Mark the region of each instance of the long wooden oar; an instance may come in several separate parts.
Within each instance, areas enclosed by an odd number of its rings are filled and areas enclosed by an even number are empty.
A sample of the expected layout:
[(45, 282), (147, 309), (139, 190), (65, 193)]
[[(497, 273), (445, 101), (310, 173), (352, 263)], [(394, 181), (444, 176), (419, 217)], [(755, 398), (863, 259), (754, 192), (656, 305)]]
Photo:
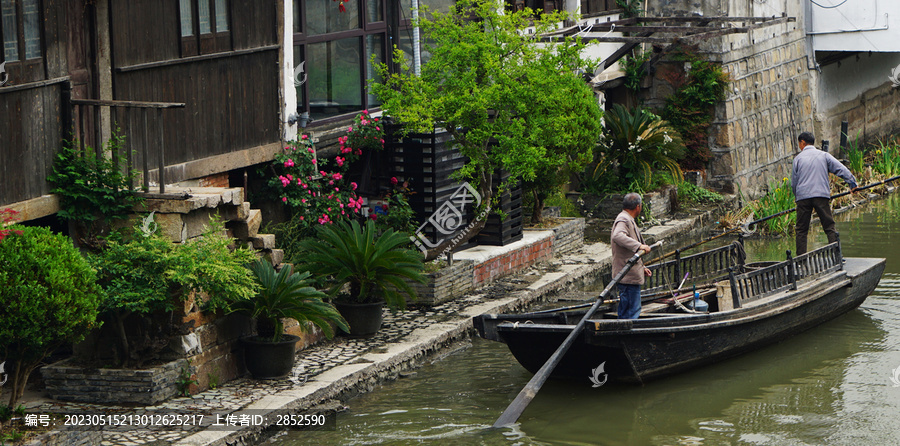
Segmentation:
[[(750, 227), (755, 225), (783, 215), (797, 211), (795, 207), (743, 224), (745, 225), (738, 226), (711, 238), (699, 241), (654, 259), (646, 264), (650, 265), (674, 255), (678, 252), (681, 252), (690, 249), (717, 239), (740, 230), (749, 230)], [(869, 185), (857, 188), (855, 192), (857, 192), (884, 184), (900, 179), (900, 175), (898, 175)], [(855, 191), (846, 191), (834, 195), (829, 198), (833, 200), (847, 195)]]
[[(622, 269), (604, 289), (600, 294), (598, 298), (557, 349), (520, 392), (496, 421), (492, 427), (503, 427), (514, 424), (535, 396), (555, 368), (583, 330), (588, 319), (595, 313), (611, 290), (625, 275), (640, 258), (641, 252), (637, 251), (625, 264)], [(661, 245), (662, 240), (650, 246), (651, 249)]]

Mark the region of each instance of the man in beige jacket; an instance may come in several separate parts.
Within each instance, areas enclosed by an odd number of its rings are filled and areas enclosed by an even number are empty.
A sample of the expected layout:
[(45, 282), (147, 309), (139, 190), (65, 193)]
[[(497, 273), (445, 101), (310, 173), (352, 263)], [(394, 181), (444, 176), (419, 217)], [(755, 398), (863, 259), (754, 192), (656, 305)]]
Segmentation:
[[(634, 193), (628, 193), (623, 200), (623, 209), (613, 223), (611, 235), (612, 265), (613, 278), (623, 269), (626, 262), (637, 252), (648, 253), (651, 248), (645, 244), (636, 223), (635, 219), (642, 211), (641, 195)], [(618, 306), (618, 319), (634, 319), (638, 318), (641, 308), (640, 290), (646, 277), (651, 276), (651, 271), (645, 267), (639, 258), (636, 263), (617, 284), (620, 298)]]

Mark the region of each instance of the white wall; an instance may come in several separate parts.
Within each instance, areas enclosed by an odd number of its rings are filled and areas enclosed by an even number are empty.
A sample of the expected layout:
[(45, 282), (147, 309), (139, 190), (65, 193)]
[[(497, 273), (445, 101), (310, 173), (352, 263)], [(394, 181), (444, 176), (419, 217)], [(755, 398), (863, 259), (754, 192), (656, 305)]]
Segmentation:
[(807, 34), (811, 36), (814, 51), (853, 51), (900, 52), (900, 1), (894, 0), (807, 0), (809, 15), (807, 25)]

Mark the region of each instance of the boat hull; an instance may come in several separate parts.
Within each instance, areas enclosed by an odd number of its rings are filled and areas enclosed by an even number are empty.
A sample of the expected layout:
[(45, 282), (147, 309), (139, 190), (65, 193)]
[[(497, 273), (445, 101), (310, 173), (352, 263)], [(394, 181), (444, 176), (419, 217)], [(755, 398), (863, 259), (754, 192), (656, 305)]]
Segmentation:
[[(885, 267), (884, 259), (848, 258), (843, 270), (807, 284), (795, 290), (786, 291), (766, 301), (740, 309), (704, 315), (694, 315), (641, 319), (630, 321), (610, 319), (589, 320), (585, 330), (554, 370), (552, 377), (585, 380), (591, 378), (625, 382), (639, 383), (715, 362), (774, 343), (835, 318), (859, 306), (876, 287)], [(505, 321), (494, 324), (484, 316), (475, 324), (483, 334), (495, 333), (495, 339), (506, 343), (519, 363), (534, 374), (555, 351), (574, 326), (573, 317), (513, 323), (514, 317), (506, 316)], [(592, 373), (602, 364), (601, 374)]]

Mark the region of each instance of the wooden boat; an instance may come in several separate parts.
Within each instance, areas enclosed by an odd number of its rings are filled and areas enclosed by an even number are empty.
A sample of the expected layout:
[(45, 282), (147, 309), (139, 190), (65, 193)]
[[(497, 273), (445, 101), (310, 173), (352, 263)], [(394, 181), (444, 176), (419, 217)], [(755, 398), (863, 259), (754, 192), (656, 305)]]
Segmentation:
[[(640, 318), (632, 320), (617, 320), (613, 303), (599, 310), (588, 321), (580, 338), (567, 352), (554, 371), (552, 377), (591, 380), (596, 385), (611, 381), (638, 383), (714, 362), (776, 342), (825, 322), (858, 307), (877, 286), (885, 267), (885, 258), (843, 258), (837, 242), (794, 258), (788, 257), (785, 261), (744, 264), (742, 245), (737, 242), (731, 245), (652, 266), (653, 275), (644, 286), (642, 295), (669, 289), (668, 284), (677, 284), (684, 272), (689, 272), (696, 282), (705, 280), (716, 284), (715, 289), (705, 291), (700, 295), (709, 305), (709, 313), (696, 313), (682, 306), (658, 301), (643, 305)], [(586, 310), (561, 309), (521, 314), (484, 314), (474, 318), (475, 327), (483, 338), (506, 343), (515, 357), (525, 368), (534, 373), (544, 364), (584, 315)], [(692, 300), (690, 293), (678, 299)]]

